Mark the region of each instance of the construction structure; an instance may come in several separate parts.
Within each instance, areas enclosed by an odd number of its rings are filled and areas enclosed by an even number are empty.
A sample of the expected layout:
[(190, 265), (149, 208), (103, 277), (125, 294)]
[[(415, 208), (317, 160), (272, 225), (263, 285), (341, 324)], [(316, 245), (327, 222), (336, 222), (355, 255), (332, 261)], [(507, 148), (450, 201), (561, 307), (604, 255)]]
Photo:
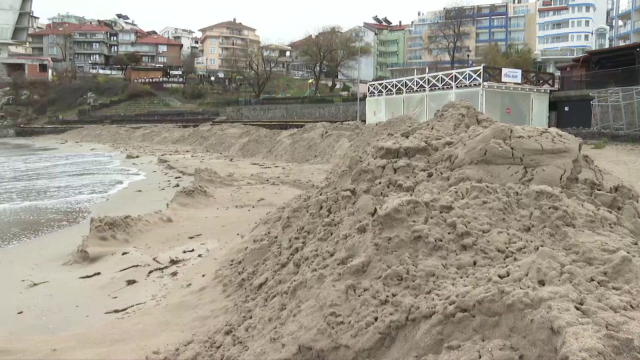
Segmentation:
[(541, 127), (548, 127), (549, 93), (556, 89), (555, 74), (512, 69), (480, 66), (469, 68), (369, 83), (367, 103), (367, 123), (382, 122), (401, 115), (410, 115), (423, 122), (432, 119), (436, 113), (446, 102), (465, 99), (470, 102), (475, 108), (502, 123)]
[(591, 125), (593, 129), (605, 131), (626, 132), (636, 132), (640, 130), (640, 86), (634, 86), (632, 87), (610, 88), (592, 92), (591, 95), (594, 99), (591, 103), (592, 107), (592, 114)]

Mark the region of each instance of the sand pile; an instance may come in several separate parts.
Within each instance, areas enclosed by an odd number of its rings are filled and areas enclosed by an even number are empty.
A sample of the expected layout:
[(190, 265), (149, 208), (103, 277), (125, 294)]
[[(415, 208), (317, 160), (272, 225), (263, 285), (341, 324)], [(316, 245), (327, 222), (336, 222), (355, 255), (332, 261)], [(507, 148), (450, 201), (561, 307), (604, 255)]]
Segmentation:
[(254, 244), (217, 274), (231, 305), (226, 323), (217, 324), (188, 342), (158, 357), (174, 359), (531, 359), (640, 359), (640, 273), (638, 265), (640, 227), (638, 194), (601, 171), (582, 153), (579, 139), (554, 129), (523, 128), (498, 124), (478, 113), (467, 103), (447, 104), (428, 125), (396, 120), (377, 128), (378, 140), (337, 166), (322, 189), (304, 194), (266, 217), (247, 238)]
[(160, 212), (134, 217), (129, 215), (121, 216), (91, 217), (90, 226), (89, 234), (83, 237), (83, 241), (71, 256), (70, 264), (75, 263), (84, 263), (96, 260), (111, 253), (113, 249), (126, 248), (131, 246), (130, 239), (133, 235), (144, 231), (159, 223), (168, 223), (172, 222), (172, 218)]
[(390, 126), (387, 124), (381, 127), (364, 125), (359, 123), (330, 124), (320, 123), (307, 126), (301, 129), (281, 131), (263, 129), (258, 127), (239, 125), (203, 125), (197, 128), (184, 129), (180, 128), (150, 127), (135, 129), (124, 127), (101, 127), (97, 131), (95, 127), (87, 127), (66, 133), (63, 137), (70, 140), (108, 143), (113, 144), (145, 144), (161, 146), (171, 146), (190, 147), (198, 151), (212, 152), (246, 158), (256, 158), (293, 163), (327, 163), (347, 155), (355, 148), (362, 146), (369, 146), (371, 139), (378, 138), (381, 134), (381, 129)]

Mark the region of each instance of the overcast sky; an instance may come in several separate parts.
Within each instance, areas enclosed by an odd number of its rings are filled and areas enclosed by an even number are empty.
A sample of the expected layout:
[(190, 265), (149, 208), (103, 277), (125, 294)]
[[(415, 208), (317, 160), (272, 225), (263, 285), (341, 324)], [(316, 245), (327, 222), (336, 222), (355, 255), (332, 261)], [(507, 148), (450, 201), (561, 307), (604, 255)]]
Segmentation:
[[(289, 42), (303, 37), (310, 32), (327, 25), (339, 25), (346, 29), (367, 22), (376, 14), (381, 18), (386, 16), (395, 23), (399, 22), (409, 23), (417, 17), (417, 13), (440, 9), (447, 4), (450, 0), (326, 0), (322, 1), (308, 0), (242, 0), (234, 1), (206, 0), (109, 0), (105, 1), (91, 0), (34, 0), (33, 10), (43, 23), (56, 14), (68, 12), (77, 15), (95, 19), (113, 18), (116, 13), (126, 14), (146, 31), (153, 30), (157, 31), (166, 26), (172, 26), (191, 29), (195, 31), (206, 26), (236, 18), (240, 22), (256, 29), (264, 41), (277, 42)], [(488, 3), (484, 0), (475, 0), (474, 3)]]

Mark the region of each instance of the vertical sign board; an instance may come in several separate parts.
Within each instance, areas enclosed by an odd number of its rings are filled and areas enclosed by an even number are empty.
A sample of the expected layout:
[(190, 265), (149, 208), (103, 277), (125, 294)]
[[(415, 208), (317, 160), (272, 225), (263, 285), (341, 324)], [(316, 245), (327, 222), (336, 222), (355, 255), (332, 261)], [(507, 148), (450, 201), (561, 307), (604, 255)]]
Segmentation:
[(503, 68), (502, 71), (502, 82), (507, 83), (522, 83), (522, 71), (521, 69), (517, 69)]

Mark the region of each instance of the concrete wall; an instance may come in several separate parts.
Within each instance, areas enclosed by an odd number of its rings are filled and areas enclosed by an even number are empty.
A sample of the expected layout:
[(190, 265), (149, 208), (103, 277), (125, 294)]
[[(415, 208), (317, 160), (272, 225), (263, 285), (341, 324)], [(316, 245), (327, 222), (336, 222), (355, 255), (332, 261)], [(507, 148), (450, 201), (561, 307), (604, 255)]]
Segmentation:
[[(353, 103), (306, 105), (297, 104), (295, 105), (253, 106), (241, 107), (228, 107), (222, 112), (220, 116), (225, 117), (229, 120), (306, 120), (327, 121), (336, 120), (357, 121), (357, 103)], [(361, 101), (360, 106), (360, 120), (364, 122), (366, 115), (366, 106), (365, 101)]]

